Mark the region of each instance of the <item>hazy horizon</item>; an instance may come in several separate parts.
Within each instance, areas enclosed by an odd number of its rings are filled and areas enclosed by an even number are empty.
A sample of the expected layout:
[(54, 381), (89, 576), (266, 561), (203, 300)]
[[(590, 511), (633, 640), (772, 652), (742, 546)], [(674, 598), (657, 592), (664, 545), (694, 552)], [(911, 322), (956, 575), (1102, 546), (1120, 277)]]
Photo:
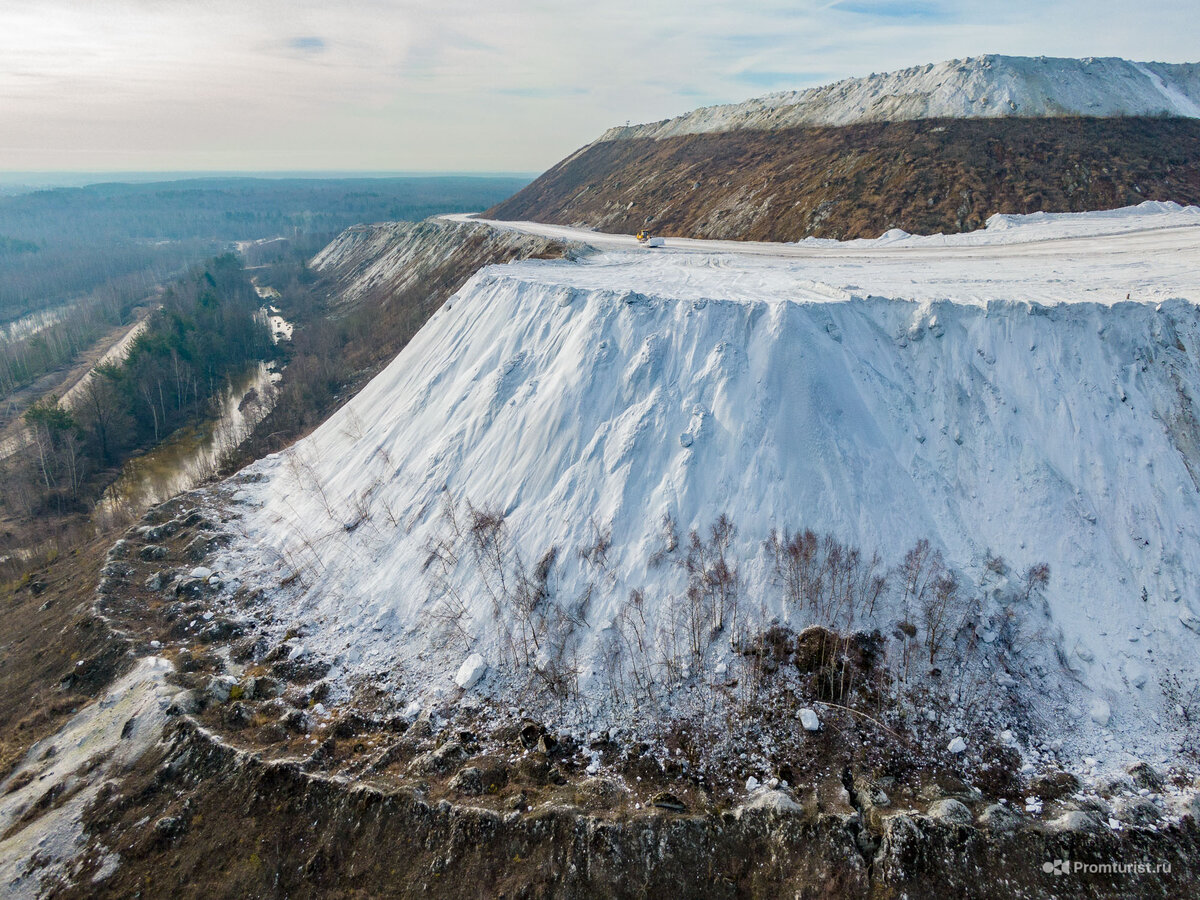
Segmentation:
[(327, 180), (350, 179), (423, 178), (458, 177), (536, 177), (541, 171), (471, 170), (399, 170), (395, 171), (338, 169), (288, 170), (197, 169), (193, 170), (158, 169), (125, 170), (77, 169), (57, 169), (35, 170), (8, 169), (0, 171), (0, 183), (9, 183), (32, 177), (74, 178), (95, 177), (132, 177), (140, 181), (165, 177), (169, 180), (181, 180), (191, 178), (218, 178), (323, 179)]

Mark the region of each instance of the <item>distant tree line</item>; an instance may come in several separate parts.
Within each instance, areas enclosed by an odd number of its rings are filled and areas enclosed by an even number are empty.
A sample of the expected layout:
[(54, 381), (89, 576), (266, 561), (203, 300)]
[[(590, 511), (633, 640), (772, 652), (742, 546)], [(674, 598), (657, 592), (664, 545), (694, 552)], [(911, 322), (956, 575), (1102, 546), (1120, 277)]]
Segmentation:
[(294, 240), (313, 235), (317, 249), (344, 228), (357, 223), (403, 219), (418, 220), (437, 213), (482, 210), (523, 186), (527, 180), (508, 177), (450, 177), (351, 179), (273, 179), (224, 177), (144, 184), (106, 184), (38, 191), (0, 199), (0, 323), (77, 298), (108, 282), (139, 273), (152, 283), (169, 278), (238, 242), (284, 237)]

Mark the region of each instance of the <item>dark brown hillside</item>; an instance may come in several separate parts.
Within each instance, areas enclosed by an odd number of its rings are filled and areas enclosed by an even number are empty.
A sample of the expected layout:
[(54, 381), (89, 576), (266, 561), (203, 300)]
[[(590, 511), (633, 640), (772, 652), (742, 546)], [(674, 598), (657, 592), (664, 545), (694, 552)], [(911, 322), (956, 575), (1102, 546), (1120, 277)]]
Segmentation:
[(523, 190), (485, 213), (488, 217), (590, 226), (606, 231), (633, 232), (646, 225), (665, 236), (787, 241), (809, 236), (843, 238), (875, 237), (892, 227), (920, 234), (978, 229), (992, 213), (1063, 212), (1121, 207), (1151, 199), (1200, 204), (1200, 119), (1132, 118), (948, 119), (686, 135), (659, 140), (643, 138), (593, 144), (562, 161)]

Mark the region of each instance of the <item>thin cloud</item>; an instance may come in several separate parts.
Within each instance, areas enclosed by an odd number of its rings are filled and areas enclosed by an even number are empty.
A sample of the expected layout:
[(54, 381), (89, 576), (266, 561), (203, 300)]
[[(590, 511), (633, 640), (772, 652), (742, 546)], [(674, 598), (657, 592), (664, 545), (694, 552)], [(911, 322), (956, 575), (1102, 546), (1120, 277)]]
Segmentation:
[(939, 3), (916, 0), (836, 0), (824, 8), (867, 17), (929, 20), (938, 19), (948, 19), (953, 16), (955, 8)]
[(300, 36), (289, 39), (285, 45), (290, 49), (303, 54), (315, 55), (321, 53), (327, 49), (327, 44), (325, 40), (316, 36)]

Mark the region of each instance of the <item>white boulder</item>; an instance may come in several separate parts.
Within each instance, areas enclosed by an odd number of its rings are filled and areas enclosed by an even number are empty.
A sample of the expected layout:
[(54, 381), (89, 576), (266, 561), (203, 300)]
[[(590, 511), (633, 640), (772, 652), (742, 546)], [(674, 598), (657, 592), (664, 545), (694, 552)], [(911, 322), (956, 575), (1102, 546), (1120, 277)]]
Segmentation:
[(466, 658), (460, 667), (455, 677), (455, 682), (462, 690), (468, 690), (478, 683), (487, 670), (487, 665), (480, 654), (474, 653)]

